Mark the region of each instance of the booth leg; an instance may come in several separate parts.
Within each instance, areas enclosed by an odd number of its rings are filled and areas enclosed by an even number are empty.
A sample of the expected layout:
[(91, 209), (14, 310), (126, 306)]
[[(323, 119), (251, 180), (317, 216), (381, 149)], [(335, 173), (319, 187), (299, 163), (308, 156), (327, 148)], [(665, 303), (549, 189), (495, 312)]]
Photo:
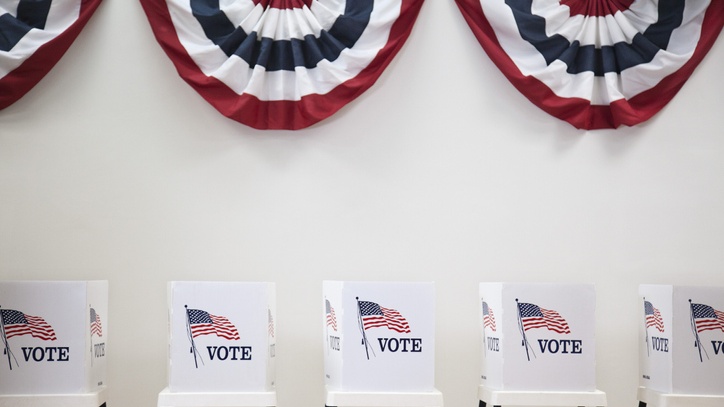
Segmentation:
[(642, 401), (639, 401), (638, 407), (646, 407), (647, 405), (648, 404)]

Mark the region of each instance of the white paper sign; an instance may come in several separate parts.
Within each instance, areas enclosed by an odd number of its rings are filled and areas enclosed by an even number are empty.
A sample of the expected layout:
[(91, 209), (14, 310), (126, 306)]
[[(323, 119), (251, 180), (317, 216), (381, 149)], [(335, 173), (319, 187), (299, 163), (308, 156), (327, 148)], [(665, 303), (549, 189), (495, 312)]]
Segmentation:
[(664, 285), (641, 285), (639, 289), (640, 299), (639, 313), (640, 317), (639, 329), (640, 385), (654, 391), (665, 393), (701, 395), (724, 395), (724, 386), (721, 379), (724, 372), (724, 350), (721, 346), (724, 342), (724, 287), (691, 287)]
[(491, 389), (511, 391), (552, 391), (585, 392), (595, 391), (595, 288), (591, 285), (480, 283), (480, 323), (482, 334), (482, 384)]
[(275, 288), (273, 283), (215, 282), (170, 282), (169, 287), (170, 347), (169, 368), (169, 391), (174, 392), (261, 392), (274, 390), (274, 370), (276, 326)]
[(325, 382), (329, 390), (356, 392), (434, 392), (434, 283), (393, 283), (325, 281), (323, 285), (324, 298), (322, 302), (324, 334)]
[(104, 281), (44, 281), (32, 282), (19, 281), (15, 282), (0, 282), (0, 346), (4, 350), (0, 355), (0, 394), (7, 395), (36, 394), (75, 394), (94, 392), (106, 383), (106, 360), (108, 331), (108, 283)]

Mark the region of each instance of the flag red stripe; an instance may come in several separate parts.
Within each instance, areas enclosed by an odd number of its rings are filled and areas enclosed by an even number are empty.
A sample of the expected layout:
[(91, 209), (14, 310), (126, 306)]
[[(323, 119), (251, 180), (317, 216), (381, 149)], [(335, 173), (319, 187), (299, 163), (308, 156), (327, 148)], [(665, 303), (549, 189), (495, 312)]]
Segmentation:
[(197, 337), (203, 335), (207, 335), (214, 334), (220, 337), (231, 340), (236, 340), (240, 339), (239, 333), (233, 324), (225, 317), (208, 314), (212, 321), (212, 324), (205, 324), (201, 323), (197, 324), (192, 324), (191, 327), (192, 337)]

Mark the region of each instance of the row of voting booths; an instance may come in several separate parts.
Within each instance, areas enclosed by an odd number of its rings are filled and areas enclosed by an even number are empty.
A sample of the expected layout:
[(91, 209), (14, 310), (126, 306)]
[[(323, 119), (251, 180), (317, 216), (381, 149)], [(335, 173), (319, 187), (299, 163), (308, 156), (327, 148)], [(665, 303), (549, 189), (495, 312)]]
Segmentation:
[[(478, 392), (481, 406), (606, 406), (606, 394), (596, 388), (595, 322), (596, 304), (594, 285), (480, 283), (481, 374)], [(321, 303), (324, 354), (325, 404), (330, 407), (443, 407), (443, 395), (435, 387), (435, 292), (433, 283), (396, 283), (324, 281)], [(168, 288), (169, 319), (168, 386), (158, 394), (158, 407), (275, 407), (276, 307), (274, 283), (218, 282), (170, 282)], [(0, 282), (0, 338), (3, 351), (0, 363), (0, 407), (105, 406), (107, 399), (107, 373), (108, 303), (108, 283), (104, 281), (80, 281), (72, 282)], [(715, 407), (724, 405), (724, 387), (721, 383), (724, 360), (724, 287), (639, 286), (640, 301), (639, 313), (639, 405), (658, 407)]]

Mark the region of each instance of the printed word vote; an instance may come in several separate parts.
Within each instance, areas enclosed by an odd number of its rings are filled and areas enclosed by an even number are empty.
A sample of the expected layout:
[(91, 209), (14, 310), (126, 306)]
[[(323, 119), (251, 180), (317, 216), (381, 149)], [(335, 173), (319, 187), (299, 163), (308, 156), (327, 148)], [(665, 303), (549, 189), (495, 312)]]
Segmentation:
[(329, 346), (332, 350), (339, 351), (340, 351), (340, 337), (330, 335), (329, 338)]
[(669, 340), (666, 338), (652, 337), (652, 349), (655, 351), (668, 353), (669, 351)]
[(713, 346), (715, 355), (719, 355), (720, 354), (724, 355), (723, 341), (711, 341), (712, 345)]
[(487, 340), (487, 349), (494, 352), (500, 352), (499, 339), (500, 338), (492, 337), (488, 337)]
[(422, 352), (422, 338), (377, 338), (380, 345), (382, 352), (388, 351), (391, 352)]
[(252, 360), (252, 347), (242, 346), (207, 346), (208, 353), (211, 360), (219, 360), (223, 361), (230, 360)]
[(582, 354), (582, 340), (567, 340), (545, 339), (539, 339), (538, 341), (540, 348), (542, 354), (547, 352), (553, 354), (561, 353), (562, 354)]
[(44, 361), (51, 362), (65, 362), (69, 361), (69, 347), (21, 347), (26, 362), (30, 361), (31, 359), (36, 362), (40, 362)]

